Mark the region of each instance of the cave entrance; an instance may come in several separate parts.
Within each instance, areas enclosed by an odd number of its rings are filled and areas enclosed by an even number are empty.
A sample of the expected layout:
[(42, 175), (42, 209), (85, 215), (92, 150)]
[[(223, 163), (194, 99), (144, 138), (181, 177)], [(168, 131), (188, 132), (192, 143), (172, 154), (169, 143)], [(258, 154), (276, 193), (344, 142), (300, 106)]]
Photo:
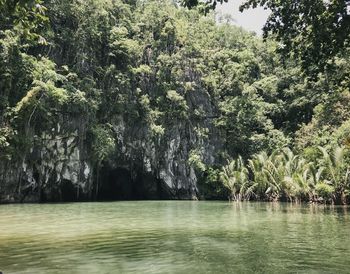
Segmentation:
[(61, 187), (61, 195), (60, 200), (63, 202), (70, 202), (77, 201), (78, 199), (77, 194), (77, 190), (75, 186), (74, 186), (72, 182), (64, 179), (62, 182)]
[(126, 200), (139, 200), (162, 199), (169, 198), (163, 182), (151, 174), (150, 173), (138, 172), (136, 176), (132, 176), (128, 169), (120, 167), (114, 168), (104, 167), (100, 170), (99, 189), (97, 196), (97, 200), (103, 201)]

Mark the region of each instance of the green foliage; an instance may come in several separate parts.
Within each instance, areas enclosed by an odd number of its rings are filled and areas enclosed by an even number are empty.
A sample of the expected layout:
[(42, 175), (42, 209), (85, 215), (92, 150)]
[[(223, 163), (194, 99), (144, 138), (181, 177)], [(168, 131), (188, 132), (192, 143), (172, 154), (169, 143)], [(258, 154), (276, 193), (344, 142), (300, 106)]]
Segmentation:
[(350, 189), (348, 161), (349, 153), (344, 147), (335, 147), (330, 152), (321, 147), (317, 148), (321, 154), (316, 163), (307, 160), (303, 155), (295, 154), (288, 148), (277, 150), (269, 155), (264, 152), (254, 155), (253, 158), (248, 160), (248, 164), (244, 165), (241, 157), (239, 157), (223, 167), (220, 176), (222, 184), (229, 189), (231, 194), (231, 199), (238, 200), (243, 200), (256, 199), (274, 201), (280, 200), (339, 203), (346, 203)]
[(44, 38), (38, 34), (39, 29), (42, 29), (49, 19), (46, 15), (46, 8), (43, 4), (43, 0), (21, 0), (17, 1), (9, 0), (0, 0), (0, 37), (7, 33), (12, 32), (21, 37), (29, 41), (35, 41), (45, 45), (46, 42)]
[[(24, 155), (33, 145), (34, 136), (40, 139), (43, 134), (62, 125), (66, 131), (78, 131), (82, 142), (87, 131), (90, 143), (91, 158), (98, 166), (111, 159), (115, 152), (118, 133), (113, 123), (120, 120), (140, 130), (146, 138), (151, 138), (157, 149), (161, 149), (175, 131), (182, 137), (180, 147), (187, 146), (188, 162), (196, 171), (204, 196), (212, 198), (228, 197), (233, 200), (259, 199), (264, 200), (315, 201), (322, 197), (327, 202), (345, 202), (348, 198), (349, 188), (347, 167), (349, 162), (347, 149), (350, 145), (350, 52), (345, 44), (348, 40), (348, 27), (342, 2), (317, 1), (309, 5), (304, 1), (248, 1), (245, 7), (261, 4), (273, 7), (272, 14), (264, 31), (275, 33), (265, 41), (239, 28), (226, 24), (216, 24), (211, 16), (203, 16), (202, 11), (207, 12), (221, 1), (180, 1), (186, 7), (201, 5), (200, 9), (188, 10), (177, 6), (171, 1), (130, 1), (112, 0), (12, 1), (0, 0), (0, 146), (2, 159), (13, 159), (13, 155)], [(205, 152), (197, 148), (223, 142), (222, 148), (211, 156), (216, 162), (208, 164)], [(288, 59), (277, 53), (278, 49), (283, 52), (292, 49)], [(305, 68), (309, 69), (313, 78), (302, 75)], [(305, 12), (310, 13), (310, 18), (297, 16)], [(329, 23), (344, 18), (336, 26)], [(291, 151), (286, 146), (295, 147)], [(228, 165), (220, 166), (228, 160)]]
[(287, 55), (293, 55), (301, 60), (304, 68), (311, 72), (315, 72), (322, 71), (326, 66), (328, 61), (348, 46), (350, 29), (349, 12), (350, 3), (348, 0), (336, 1), (325, 1), (319, 0), (311, 2), (307, 0), (281, 1), (264, 0), (248, 0), (240, 7), (241, 11), (250, 7), (262, 6), (272, 11), (264, 27), (264, 31), (265, 35), (270, 34), (277, 38), (277, 40), (281, 42), (280, 51)]
[(252, 190), (248, 176), (248, 170), (243, 163), (243, 159), (239, 156), (236, 160), (232, 160), (229, 164), (223, 167), (220, 173), (220, 179), (224, 186), (228, 189), (230, 194), (229, 199), (237, 201), (245, 200), (249, 200), (252, 194)]
[(186, 117), (187, 115), (188, 105), (187, 107), (186, 101), (183, 96), (178, 93), (174, 90), (168, 90), (166, 94), (166, 98), (169, 100), (170, 106), (169, 105), (170, 111), (169, 115), (177, 115), (181, 117)]
[(334, 187), (333, 187), (330, 185), (322, 182), (318, 184), (317, 184), (315, 188), (315, 190), (318, 196), (327, 201), (332, 200), (334, 191)]
[(226, 199), (230, 197), (230, 193), (228, 189), (224, 186), (220, 180), (220, 174), (221, 170), (219, 168), (215, 167), (207, 167), (200, 179), (198, 183), (200, 192), (204, 199)]
[(38, 131), (42, 131), (55, 125), (58, 116), (70, 113), (92, 113), (94, 108), (96, 108), (96, 102), (85, 93), (75, 87), (80, 85), (74, 81), (74, 76), (69, 71), (59, 72), (55, 63), (48, 59), (44, 58), (38, 60), (30, 56), (23, 55), (23, 57), (28, 66), (31, 70), (31, 75), (32, 83), (26, 93), (17, 103), (12, 109), (12, 114), (17, 122), (17, 126), (21, 125), (25, 128), (33, 127), (38, 129)]
[(115, 140), (113, 136), (113, 132), (112, 131), (108, 125), (95, 125), (91, 130), (91, 137), (92, 141), (91, 146), (91, 153), (93, 157), (92, 158), (98, 166), (104, 161), (114, 152), (115, 148)]
[(12, 149), (11, 144), (13, 140), (17, 133), (15, 130), (7, 126), (5, 126), (0, 128), (0, 160), (11, 160), (12, 155), (13, 151), (11, 151)]
[[(268, 0), (246, 0), (240, 7), (241, 12), (249, 8), (254, 8), (260, 6), (271, 11), (263, 29), (265, 38), (270, 35), (280, 42), (278, 50), (285, 56), (292, 57), (300, 60), (304, 69), (309, 73), (314, 74), (325, 69), (328, 65), (328, 61), (331, 60), (346, 49), (350, 40), (350, 24), (349, 15), (350, 1), (346, 0), (336, 1), (325, 1), (319, 0), (311, 2), (307, 0), (279, 1)], [(184, 0), (180, 3), (190, 8), (197, 6), (205, 12), (215, 8), (218, 2), (225, 2), (223, 1), (210, 1)]]
[(324, 99), (314, 109), (314, 114), (311, 122), (302, 126), (296, 133), (296, 145), (301, 148), (304, 148), (310, 146), (324, 146), (343, 145), (347, 144), (348, 137), (347, 134), (350, 117), (350, 111), (349, 104), (350, 94), (348, 90), (340, 88), (340, 90), (334, 93), (324, 95)]
[(181, 4), (186, 7), (191, 8), (199, 6), (200, 11), (206, 13), (208, 13), (210, 10), (215, 9), (218, 3), (228, 2), (228, 0), (208, 0), (204, 1), (194, 0), (180, 0)]
[(207, 168), (206, 167), (202, 160), (202, 158), (199, 151), (197, 150), (192, 150), (189, 155), (189, 157), (188, 161), (190, 165), (191, 166), (197, 170), (197, 171), (202, 172), (206, 171)]

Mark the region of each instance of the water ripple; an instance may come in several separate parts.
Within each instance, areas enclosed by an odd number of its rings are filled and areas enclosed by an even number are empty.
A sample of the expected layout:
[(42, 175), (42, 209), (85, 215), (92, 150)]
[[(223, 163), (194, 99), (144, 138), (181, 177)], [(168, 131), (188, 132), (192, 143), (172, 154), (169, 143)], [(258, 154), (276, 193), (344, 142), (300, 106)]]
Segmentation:
[(89, 203), (38, 205), (0, 205), (0, 270), (6, 273), (175, 273), (347, 273), (350, 266), (350, 227), (349, 208), (339, 207), (318, 207), (306, 205), (273, 204), (263, 203), (240, 203), (173, 201), (147, 201), (141, 202)]

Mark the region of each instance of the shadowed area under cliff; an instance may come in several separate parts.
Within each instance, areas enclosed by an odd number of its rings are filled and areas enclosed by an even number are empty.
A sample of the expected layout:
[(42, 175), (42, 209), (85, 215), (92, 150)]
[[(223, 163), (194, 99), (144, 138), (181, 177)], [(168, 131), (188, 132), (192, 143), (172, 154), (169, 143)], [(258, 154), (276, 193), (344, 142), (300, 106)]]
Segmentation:
[(136, 174), (132, 174), (128, 169), (120, 167), (112, 168), (105, 165), (101, 170), (98, 185), (98, 192), (95, 198), (99, 201), (129, 200), (152, 199), (166, 199), (173, 198), (169, 191), (168, 191), (164, 182), (158, 179), (151, 174), (140, 172), (136, 172)]

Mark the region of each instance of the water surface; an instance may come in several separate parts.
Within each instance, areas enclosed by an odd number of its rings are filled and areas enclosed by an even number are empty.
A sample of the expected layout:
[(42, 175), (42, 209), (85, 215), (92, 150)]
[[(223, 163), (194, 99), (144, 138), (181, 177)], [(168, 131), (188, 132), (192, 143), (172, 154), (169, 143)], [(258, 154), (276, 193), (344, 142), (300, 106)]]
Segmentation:
[(0, 269), (4, 274), (13, 273), (350, 273), (350, 208), (266, 203), (241, 203), (174, 201), (131, 201), (129, 202), (95, 203), (3, 205), (0, 205)]

